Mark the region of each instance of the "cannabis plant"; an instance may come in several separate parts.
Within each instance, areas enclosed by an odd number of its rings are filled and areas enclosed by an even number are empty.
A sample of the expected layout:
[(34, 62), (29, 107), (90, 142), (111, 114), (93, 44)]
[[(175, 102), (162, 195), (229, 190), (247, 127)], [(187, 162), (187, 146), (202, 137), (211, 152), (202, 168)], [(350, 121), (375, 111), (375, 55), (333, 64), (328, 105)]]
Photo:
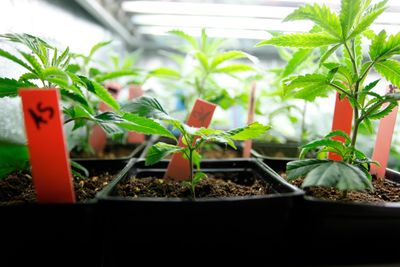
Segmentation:
[(179, 30), (172, 30), (169, 33), (178, 37), (185, 42), (185, 46), (178, 48), (178, 53), (168, 54), (169, 58), (174, 61), (178, 68), (170, 68), (164, 67), (155, 69), (149, 72), (150, 77), (156, 77), (165, 79), (174, 82), (172, 86), (179, 86), (184, 93), (183, 101), (186, 107), (191, 106), (196, 98), (200, 98), (219, 105), (223, 108), (226, 109), (234, 105), (239, 95), (233, 95), (227, 86), (219, 82), (219, 76), (232, 77), (236, 83), (245, 87), (241, 81), (245, 78), (238, 75), (247, 73), (250, 76), (257, 78), (256, 68), (244, 62), (237, 60), (244, 59), (251, 60), (248, 62), (258, 63), (257, 58), (242, 51), (234, 50), (225, 51), (223, 48), (224, 39), (210, 38), (204, 28), (199, 39)]
[[(47, 88), (53, 87), (58, 88), (63, 101), (62, 109), (65, 116), (65, 124), (74, 122), (74, 129), (85, 126), (88, 121), (98, 124), (110, 135), (115, 135), (123, 133), (123, 129), (140, 132), (170, 136), (169, 132), (156, 122), (149, 119), (139, 117), (134, 114), (126, 114), (119, 111), (120, 107), (118, 103), (99, 82), (91, 79), (83, 75), (75, 74), (76, 66), (69, 64), (71, 57), (68, 47), (60, 53), (58, 49), (39, 38), (28, 34), (5, 34), (0, 37), (15, 44), (21, 45), (24, 49), (17, 49), (15, 54), (0, 48), (0, 56), (7, 59), (24, 68), (27, 71), (17, 79), (0, 78), (0, 97), (12, 97), (17, 96), (19, 88), (34, 88), (36, 87)], [(18, 162), (22, 156), (17, 154), (14, 157), (5, 157), (6, 162), (2, 161), (0, 173), (3, 176), (22, 166)], [(95, 107), (93, 102), (89, 100), (90, 96), (96, 97), (114, 109), (114, 111), (100, 112)], [(0, 148), (3, 151), (10, 148), (11, 142), (2, 141)], [(26, 149), (17, 148), (21, 153), (25, 153), (27, 160)], [(92, 49), (91, 55), (93, 54), (96, 49)]]
[[(167, 113), (156, 99), (151, 97), (143, 96), (126, 105), (121, 109), (126, 112), (130, 112), (142, 116), (162, 121), (171, 125), (181, 133), (183, 142), (185, 146), (182, 147), (161, 142), (157, 143), (150, 148), (146, 156), (145, 164), (150, 165), (155, 164), (167, 156), (174, 153), (181, 153), (188, 161), (190, 171), (188, 180), (183, 183), (191, 190), (193, 197), (195, 197), (195, 187), (206, 175), (200, 171), (200, 162), (202, 157), (200, 153), (202, 146), (207, 143), (220, 143), (228, 145), (236, 150), (235, 141), (241, 141), (255, 138), (267, 131), (271, 127), (255, 122), (245, 127), (225, 131), (206, 128), (197, 128), (191, 127), (172, 117)], [(194, 171), (194, 167), (197, 167), (197, 172)], [(175, 137), (172, 138), (177, 141)]]
[[(373, 91), (381, 79), (365, 84), (366, 79), (373, 69), (384, 78), (397, 87), (400, 85), (400, 64), (395, 58), (400, 52), (400, 34), (388, 35), (384, 30), (376, 34), (369, 28), (378, 16), (384, 12), (387, 1), (382, 1), (372, 6), (370, 0), (342, 0), (339, 14), (324, 5), (310, 4), (302, 6), (286, 17), (284, 21), (303, 20), (310, 20), (316, 24), (311, 33), (302, 33), (288, 34), (271, 38), (258, 44), (311, 49), (324, 48), (325, 53), (320, 57), (319, 66), (323, 71), (302, 76), (294, 76), (284, 82), (284, 89), (288, 92), (293, 92), (309, 97), (315, 97), (331, 89), (336, 90), (342, 99), (347, 97), (354, 110), (354, 119), (351, 137), (340, 131), (333, 132), (320, 139), (303, 146), (302, 157), (308, 149), (321, 148), (321, 152), (333, 152), (341, 156), (344, 161), (334, 161), (322, 159), (315, 159), (295, 161), (288, 164), (287, 169), (288, 178), (292, 180), (301, 177), (305, 178), (302, 186), (332, 186), (344, 191), (344, 195), (349, 190), (357, 190), (372, 189), (371, 176), (368, 171), (369, 164), (373, 164), (364, 153), (356, 148), (356, 142), (361, 123), (371, 128), (371, 121), (383, 118), (396, 106), (400, 96), (397, 90), (393, 87), (389, 93), (381, 95)], [(362, 37), (367, 37), (370, 41), (367, 59), (363, 55)], [(333, 140), (333, 136), (340, 136), (345, 142)], [(335, 54), (340, 60), (333, 60)]]

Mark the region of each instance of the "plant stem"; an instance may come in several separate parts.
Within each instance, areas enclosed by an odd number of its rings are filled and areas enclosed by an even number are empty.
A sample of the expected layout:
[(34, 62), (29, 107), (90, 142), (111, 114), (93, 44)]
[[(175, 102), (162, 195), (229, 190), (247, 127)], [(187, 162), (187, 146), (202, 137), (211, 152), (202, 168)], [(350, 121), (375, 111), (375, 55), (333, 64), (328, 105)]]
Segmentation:
[(344, 45), (350, 57), (351, 63), (352, 61), (353, 69), (356, 75), (358, 75), (357, 65), (355, 61), (354, 56), (351, 52), (351, 51), (348, 46), (346, 41), (344, 44)]
[(343, 190), (345, 191), (342, 191), (342, 194), (341, 199), (346, 199), (348, 191), (347, 190)]
[(189, 155), (188, 159), (189, 163), (190, 172), (189, 176), (191, 185), (191, 189), (193, 197), (194, 200), (195, 198), (195, 187), (193, 179), (193, 150), (188, 143), (189, 151)]
[(307, 108), (307, 101), (304, 101), (304, 107), (302, 111), (302, 117), (301, 130), (300, 137), (300, 141), (302, 144), (305, 138), (306, 127), (305, 123)]

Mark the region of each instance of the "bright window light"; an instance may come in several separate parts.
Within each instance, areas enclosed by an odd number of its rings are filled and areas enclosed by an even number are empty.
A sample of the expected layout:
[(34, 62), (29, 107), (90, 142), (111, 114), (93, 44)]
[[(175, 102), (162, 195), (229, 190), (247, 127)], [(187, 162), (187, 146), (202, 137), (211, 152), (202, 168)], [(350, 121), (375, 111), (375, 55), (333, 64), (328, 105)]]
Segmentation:
[(204, 16), (192, 16), (170, 15), (137, 15), (132, 17), (134, 24), (138, 26), (142, 25), (161, 26), (184, 27), (195, 27), (235, 29), (265, 30), (283, 31), (288, 32), (306, 31), (310, 30), (313, 24), (311, 22), (303, 21), (298, 21), (282, 23), (281, 20), (275, 19), (262, 19), (244, 18), (226, 17)]
[[(219, 29), (211, 28), (207, 30), (207, 35), (212, 37), (235, 38), (246, 39), (263, 40), (268, 39), (272, 36), (268, 32), (264, 31), (250, 30), (226, 29)], [(138, 30), (141, 34), (156, 35), (169, 35), (168, 31), (176, 29), (176, 27), (154, 26), (141, 26)], [(193, 36), (200, 36), (201, 32), (201, 28), (184, 27), (180, 27), (179, 29)]]
[(294, 8), (288, 7), (273, 6), (251, 5), (218, 4), (202, 3), (165, 2), (155, 1), (127, 1), (122, 3), (122, 7), (125, 11), (135, 13), (169, 14), (194, 15), (219, 16), (246, 17), (273, 18), (278, 18), (280, 19), (285, 17), (294, 10)]

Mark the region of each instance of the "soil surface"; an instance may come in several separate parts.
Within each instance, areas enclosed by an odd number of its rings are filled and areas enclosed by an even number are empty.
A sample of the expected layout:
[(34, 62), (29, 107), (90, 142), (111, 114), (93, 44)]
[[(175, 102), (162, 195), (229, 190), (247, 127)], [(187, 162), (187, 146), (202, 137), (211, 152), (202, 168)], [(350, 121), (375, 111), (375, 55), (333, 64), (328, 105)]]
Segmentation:
[(133, 146), (106, 146), (105, 150), (103, 152), (97, 153), (94, 154), (82, 151), (71, 151), (70, 153), (70, 157), (73, 158), (83, 158), (88, 159), (86, 158), (107, 159), (113, 159), (122, 158), (130, 156), (132, 152), (136, 149), (137, 146), (131, 145)]
[[(271, 193), (272, 191), (266, 183), (260, 179), (253, 176), (253, 177), (242, 178), (239, 173), (216, 173), (212, 174), (208, 174), (208, 178), (204, 178), (200, 183), (196, 185), (196, 198), (203, 198), (208, 197), (212, 198), (241, 196), (262, 195)], [(190, 190), (179, 181), (167, 180), (154, 177), (148, 177), (140, 178), (132, 177), (124, 183), (118, 184), (114, 195), (133, 198), (146, 197), (179, 198), (192, 198)]]
[[(19, 173), (12, 173), (5, 178), (0, 180), (0, 205), (15, 205), (36, 202), (36, 194), (34, 189), (31, 175), (27, 172), (21, 172)], [(98, 175), (94, 175), (87, 178), (74, 177), (74, 185), (77, 202), (84, 202), (94, 198), (96, 193), (106, 186), (113, 178), (113, 174), (105, 172)]]
[[(374, 179), (372, 182), (374, 188), (374, 192), (368, 191), (349, 191), (344, 199), (343, 197), (343, 193), (335, 188), (319, 187), (311, 187), (303, 189), (307, 195), (322, 199), (333, 200), (347, 201), (354, 202), (373, 202), (377, 203), (390, 202), (400, 202), (400, 184), (391, 181), (387, 179), (382, 181)], [(291, 182), (298, 187), (301, 186), (303, 179), (297, 179)]]

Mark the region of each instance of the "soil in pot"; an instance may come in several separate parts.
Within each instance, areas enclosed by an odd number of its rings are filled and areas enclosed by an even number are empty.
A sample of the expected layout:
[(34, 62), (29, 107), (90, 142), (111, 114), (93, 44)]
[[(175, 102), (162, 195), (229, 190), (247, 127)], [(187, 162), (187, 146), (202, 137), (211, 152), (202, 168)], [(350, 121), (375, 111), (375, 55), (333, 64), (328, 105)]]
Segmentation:
[[(342, 192), (334, 188), (322, 187), (309, 187), (303, 189), (307, 195), (321, 199), (330, 200), (344, 201), (349, 202), (371, 202), (375, 203), (392, 202), (400, 202), (400, 184), (394, 182), (387, 179), (381, 181), (376, 179), (374, 176), (372, 183), (375, 191), (350, 191), (344, 196)], [(291, 182), (296, 186), (300, 187), (304, 179), (297, 179)], [(285, 178), (285, 174), (280, 174)]]
[[(17, 173), (13, 173), (0, 180), (0, 205), (15, 205), (27, 203), (32, 203), (36, 202), (36, 193), (33, 186), (32, 177), (29, 172), (21, 172)], [(77, 202), (85, 202), (94, 198), (97, 193), (113, 179), (115, 172), (97, 172), (93, 170), (88, 170), (93, 175), (86, 178), (74, 177), (74, 185)]]
[[(254, 176), (242, 178), (240, 173), (213, 173), (208, 175), (208, 177), (203, 179), (200, 183), (196, 185), (196, 198), (204, 198), (209, 197), (213, 198), (226, 197), (232, 197), (258, 195), (265, 195), (273, 192), (272, 190), (266, 182)], [(161, 179), (157, 177), (132, 177), (127, 181), (117, 185), (115, 194), (119, 196), (132, 198), (147, 197), (176, 198), (191, 198), (191, 191), (179, 181), (167, 180)]]

